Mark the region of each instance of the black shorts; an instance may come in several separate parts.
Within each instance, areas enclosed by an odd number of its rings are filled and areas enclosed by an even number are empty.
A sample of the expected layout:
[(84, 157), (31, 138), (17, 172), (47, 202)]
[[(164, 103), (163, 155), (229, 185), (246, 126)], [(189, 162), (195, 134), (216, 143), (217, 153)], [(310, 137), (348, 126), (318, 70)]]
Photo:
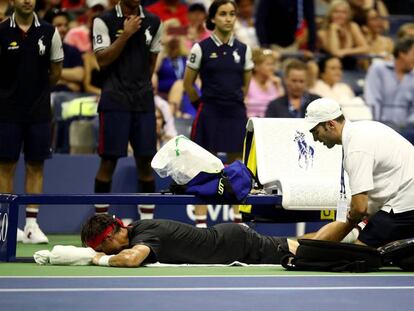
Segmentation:
[(361, 232), (358, 239), (369, 246), (376, 247), (382, 246), (393, 241), (414, 237), (414, 211), (410, 211), (396, 214), (392, 211), (389, 213), (383, 211), (379, 211), (369, 219), (368, 223)]
[[(249, 228), (248, 233), (250, 238), (251, 246), (251, 250), (249, 253), (248, 259), (244, 259), (246, 263), (273, 264), (280, 264), (283, 257), (290, 254), (288, 245), (287, 238), (282, 237), (264, 236)], [(260, 254), (260, 259), (256, 263), (255, 257)]]
[(281, 238), (261, 235), (252, 229), (244, 225), (224, 223), (214, 226), (218, 233), (227, 243), (218, 244), (222, 246), (228, 245), (224, 250), (217, 246), (216, 251), (218, 252), (222, 251), (222, 253), (229, 257), (221, 262), (232, 262), (236, 260), (248, 264), (280, 264), (282, 258), (289, 253), (287, 238)]
[(124, 112), (106, 111), (99, 114), (99, 145), (98, 152), (101, 157), (112, 157), (117, 158), (127, 156), (128, 142), (130, 142), (134, 152), (134, 156), (153, 156), (156, 152), (156, 123), (155, 112)]
[(18, 161), (21, 150), (23, 149), (25, 161), (43, 161), (51, 156), (51, 126), (50, 122), (25, 123), (9, 121), (0, 121), (0, 160), (7, 161)]

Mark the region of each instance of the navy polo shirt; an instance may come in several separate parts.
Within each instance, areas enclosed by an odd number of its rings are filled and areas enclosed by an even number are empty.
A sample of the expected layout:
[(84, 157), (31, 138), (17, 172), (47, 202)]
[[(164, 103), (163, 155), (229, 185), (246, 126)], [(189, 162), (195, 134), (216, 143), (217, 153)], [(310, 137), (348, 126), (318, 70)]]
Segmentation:
[(51, 115), (50, 104), (50, 94), (49, 71), (51, 62), (61, 62), (63, 59), (63, 53), (61, 39), (55, 27), (43, 21), (39, 20), (35, 12), (33, 23), (27, 32), (23, 32), (16, 23), (14, 13), (12, 17), (0, 24), (0, 66), (1, 70), (0, 81), (0, 120), (21, 121), (45, 121), (50, 120)]
[[(155, 111), (154, 98), (151, 80), (151, 54), (160, 52), (161, 23), (159, 18), (145, 10), (140, 5), (140, 14), (142, 21), (140, 29), (130, 37), (119, 57), (113, 63), (101, 69), (103, 80), (102, 93), (100, 98), (99, 107), (99, 111)], [(93, 43), (95, 52), (108, 48), (122, 33), (125, 18), (122, 12), (121, 6), (117, 4), (114, 9), (110, 10), (94, 20), (93, 31)]]
[[(83, 64), (82, 55), (78, 48), (75, 47), (65, 43), (63, 43), (64, 58), (63, 65), (63, 69), (73, 68), (78, 67), (83, 67)], [(53, 89), (53, 91), (65, 91), (72, 92), (72, 90), (68, 88), (65, 84), (57, 84)]]
[(244, 105), (243, 80), (245, 71), (250, 71), (253, 67), (250, 48), (243, 43), (232, 37), (227, 44), (222, 43), (213, 33), (210, 37), (194, 45), (187, 61), (187, 66), (199, 72), (202, 81), (201, 100), (207, 105), (211, 103), (215, 105), (225, 106), (236, 105)]

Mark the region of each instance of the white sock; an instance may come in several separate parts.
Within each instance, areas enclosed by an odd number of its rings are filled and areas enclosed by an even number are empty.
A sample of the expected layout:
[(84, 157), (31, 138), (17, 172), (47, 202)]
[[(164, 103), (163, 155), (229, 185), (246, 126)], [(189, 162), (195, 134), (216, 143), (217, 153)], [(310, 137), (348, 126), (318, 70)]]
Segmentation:
[(36, 225), (37, 223), (37, 219), (32, 217), (27, 217), (26, 220), (26, 225), (30, 226), (31, 225)]
[(341, 242), (344, 243), (354, 243), (358, 238), (359, 234), (359, 230), (357, 228), (353, 228), (351, 232), (347, 233), (349, 234), (343, 238)]
[(147, 205), (142, 204), (138, 205), (138, 211), (140, 215), (140, 218), (141, 220), (146, 219), (153, 219), (154, 217), (154, 211), (155, 205)]
[(242, 221), (242, 215), (240, 212), (239, 214), (235, 214), (234, 217), (234, 222), (237, 223), (241, 223)]
[(131, 218), (123, 218), (121, 219), (124, 225), (127, 226), (133, 222), (133, 219)]
[(96, 204), (94, 205), (95, 209), (95, 214), (108, 214), (108, 212), (109, 204)]
[(195, 219), (196, 223), (195, 226), (198, 228), (207, 228), (207, 222), (206, 224), (207, 219), (207, 215), (195, 215)]

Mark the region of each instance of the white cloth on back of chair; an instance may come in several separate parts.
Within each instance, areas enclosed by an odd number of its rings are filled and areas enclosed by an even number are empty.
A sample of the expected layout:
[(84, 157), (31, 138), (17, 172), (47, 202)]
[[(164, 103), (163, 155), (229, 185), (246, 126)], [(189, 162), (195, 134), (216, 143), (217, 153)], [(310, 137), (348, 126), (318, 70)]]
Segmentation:
[[(311, 133), (303, 129), (304, 119), (298, 119), (250, 118), (247, 125), (247, 131), (254, 134), (257, 163), (257, 177), (268, 193), (276, 189), (278, 194), (282, 195), (282, 206), (286, 209), (309, 210), (331, 209), (335, 208), (339, 197), (340, 190), (342, 151), (341, 145), (330, 149), (322, 144), (314, 141)], [(347, 177), (345, 172), (345, 181), (347, 192), (349, 192)]]

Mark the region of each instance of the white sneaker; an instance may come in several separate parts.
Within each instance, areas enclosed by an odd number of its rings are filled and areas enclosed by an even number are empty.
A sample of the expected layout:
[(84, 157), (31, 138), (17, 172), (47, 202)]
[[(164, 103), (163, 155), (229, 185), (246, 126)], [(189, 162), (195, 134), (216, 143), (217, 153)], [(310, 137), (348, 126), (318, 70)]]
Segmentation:
[(49, 241), (46, 235), (42, 232), (37, 223), (34, 224), (26, 225), (24, 229), (24, 233), (25, 235), (23, 239), (23, 243), (28, 244), (45, 244), (49, 243)]
[(127, 226), (131, 224), (134, 220), (131, 218), (122, 218), (121, 221), (123, 222), (124, 226)]
[(22, 242), (25, 236), (24, 232), (21, 229), (17, 228), (17, 232), (16, 241), (18, 242)]

